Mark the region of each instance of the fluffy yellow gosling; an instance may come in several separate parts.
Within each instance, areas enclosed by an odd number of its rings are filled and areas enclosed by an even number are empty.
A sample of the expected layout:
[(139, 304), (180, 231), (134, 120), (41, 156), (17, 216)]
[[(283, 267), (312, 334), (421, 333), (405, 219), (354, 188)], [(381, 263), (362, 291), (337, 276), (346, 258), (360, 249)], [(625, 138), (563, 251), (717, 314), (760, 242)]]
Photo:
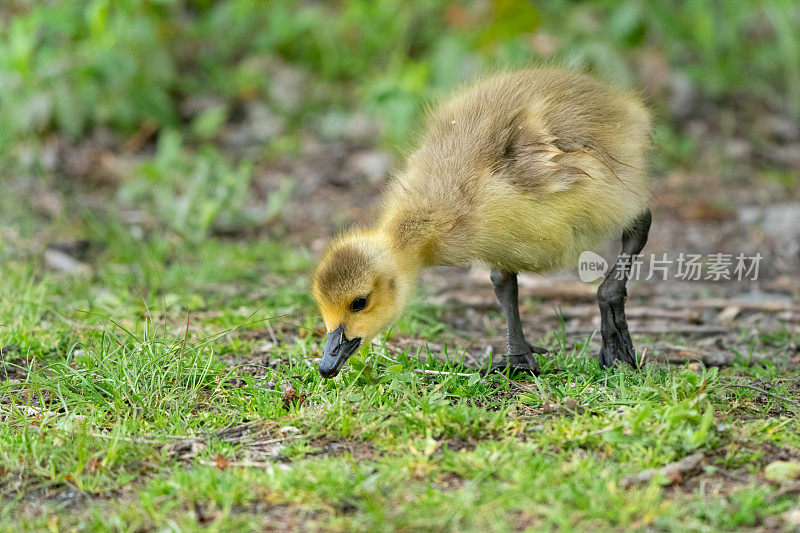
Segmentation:
[[(419, 271), (427, 266), (478, 263), (491, 267), (493, 287), (506, 315), (508, 354), (490, 369), (509, 368), (538, 372), (538, 359), (532, 354), (546, 352), (525, 342), (518, 313), (516, 274), (521, 271), (544, 272), (573, 264), (579, 254), (622, 232), (623, 253), (638, 254), (645, 243), (650, 224), (649, 195), (644, 168), (649, 135), (649, 113), (638, 95), (607, 86), (592, 77), (557, 68), (536, 68), (492, 76), (456, 93), (431, 113), (418, 149), (410, 155), (385, 197), (381, 218), (372, 228), (349, 232), (330, 243), (312, 276), (312, 290), (329, 332), (319, 369), (324, 377), (333, 377), (356, 348), (389, 326), (401, 314), (415, 287)], [(597, 357), (604, 366), (618, 360), (637, 365), (624, 314), (626, 266), (621, 262), (614, 266), (597, 292), (602, 320), (603, 347)]]

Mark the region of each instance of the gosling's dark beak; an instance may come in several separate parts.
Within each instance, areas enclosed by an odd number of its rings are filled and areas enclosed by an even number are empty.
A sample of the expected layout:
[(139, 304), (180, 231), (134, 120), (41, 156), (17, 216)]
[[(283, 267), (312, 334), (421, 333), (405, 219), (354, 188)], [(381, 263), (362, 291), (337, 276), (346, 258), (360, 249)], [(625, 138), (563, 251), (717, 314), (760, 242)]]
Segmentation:
[(361, 341), (360, 337), (348, 340), (344, 334), (344, 328), (341, 324), (338, 328), (328, 334), (323, 350), (323, 355), (319, 365), (319, 370), (321, 375), (326, 378), (331, 378), (336, 376), (344, 363), (360, 345)]

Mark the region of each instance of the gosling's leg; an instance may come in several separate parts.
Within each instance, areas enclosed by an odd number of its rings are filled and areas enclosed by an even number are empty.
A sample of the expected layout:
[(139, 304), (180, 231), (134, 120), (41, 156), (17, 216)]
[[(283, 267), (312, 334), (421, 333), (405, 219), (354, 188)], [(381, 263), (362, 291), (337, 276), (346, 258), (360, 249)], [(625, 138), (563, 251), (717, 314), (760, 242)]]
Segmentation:
[(627, 295), (626, 283), (631, 267), (631, 258), (640, 253), (647, 240), (652, 218), (649, 209), (636, 218), (632, 224), (623, 231), (621, 256), (608, 273), (598, 289), (598, 303), (601, 315), (601, 332), (603, 345), (597, 357), (602, 368), (610, 366), (616, 361), (624, 361), (637, 368), (638, 364), (625, 316), (624, 307)]
[(530, 345), (525, 339), (522, 331), (518, 305), (518, 295), (517, 274), (503, 271), (491, 271), (491, 278), (495, 294), (500, 303), (506, 318), (507, 334), (507, 354), (499, 361), (493, 362), (487, 373), (508, 369), (538, 374), (539, 370), (538, 360), (532, 355), (535, 353), (540, 354), (547, 353), (547, 350)]

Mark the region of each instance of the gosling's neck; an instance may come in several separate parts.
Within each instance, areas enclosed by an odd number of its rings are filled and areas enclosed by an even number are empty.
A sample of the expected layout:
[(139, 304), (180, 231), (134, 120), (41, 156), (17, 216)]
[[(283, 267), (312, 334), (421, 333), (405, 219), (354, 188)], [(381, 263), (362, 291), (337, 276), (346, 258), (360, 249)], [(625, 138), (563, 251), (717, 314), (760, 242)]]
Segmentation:
[(380, 250), (380, 256), (384, 258), (386, 268), (395, 274), (397, 312), (402, 312), (415, 290), (420, 271), (428, 265), (426, 255), (425, 247), (422, 243), (407, 239), (406, 236), (395, 232), (393, 226), (380, 223), (374, 227), (357, 233), (351, 237), (376, 250)]
[(422, 269), (427, 266), (425, 247), (419, 243), (410, 242), (401, 235), (396, 234), (391, 227), (379, 225), (371, 231), (371, 238), (376, 240), (389, 256), (394, 265), (398, 275), (401, 295), (408, 296), (412, 292), (419, 274)]
[(402, 268), (409, 273), (416, 276), (422, 268), (435, 265), (441, 237), (440, 233), (441, 229), (430, 215), (426, 215), (413, 207), (405, 207), (399, 208), (396, 204), (385, 206), (384, 212), (374, 231), (381, 236)]

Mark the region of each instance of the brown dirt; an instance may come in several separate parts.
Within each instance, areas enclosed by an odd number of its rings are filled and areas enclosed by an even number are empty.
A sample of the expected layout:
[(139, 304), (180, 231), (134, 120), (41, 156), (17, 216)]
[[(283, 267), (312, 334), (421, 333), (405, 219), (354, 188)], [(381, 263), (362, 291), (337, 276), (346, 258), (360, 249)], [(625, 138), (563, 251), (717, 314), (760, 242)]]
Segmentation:
[(337, 456), (347, 454), (351, 456), (358, 462), (373, 460), (381, 454), (371, 442), (352, 439), (345, 439), (334, 436), (324, 436), (315, 438), (311, 441), (311, 445), (318, 450), (308, 455), (321, 456)]
[[(731, 395), (736, 391), (742, 391), (747, 393), (749, 397), (738, 400), (731, 399), (730, 408), (727, 413), (733, 420), (745, 422), (763, 419), (765, 416), (772, 417), (796, 417), (799, 410), (792, 405), (782, 400), (754, 390), (735, 387), (728, 385)], [(762, 378), (754, 379), (747, 377), (738, 381), (756, 387), (771, 393), (780, 384), (781, 392), (775, 391), (777, 395), (796, 401), (800, 400), (800, 380), (792, 378), (783, 379), (778, 382), (774, 382)], [(770, 406), (768, 410), (764, 410), (766, 406)]]
[(719, 462), (726, 457), (732, 447), (742, 448), (742, 443), (730, 444), (717, 450), (704, 460), (705, 468), (695, 475), (685, 476), (676, 483), (665, 488), (665, 497), (672, 499), (681, 496), (689, 496), (697, 494), (699, 490), (708, 497), (727, 497), (745, 487), (766, 482), (762, 474), (764, 467), (775, 461), (797, 461), (800, 456), (800, 452), (786, 447), (781, 447), (770, 441), (764, 441), (752, 447), (752, 451), (757, 451), (761, 454), (745, 466), (733, 469), (724, 468)]
[(440, 448), (440, 450), (445, 447), (452, 452), (458, 452), (462, 451), (473, 452), (477, 445), (476, 439), (469, 439), (461, 437), (457, 438), (451, 438), (444, 442)]
[(8, 345), (0, 347), (0, 381), (11, 380), (23, 380), (27, 378), (28, 374), (28, 362), (19, 355), (20, 345)]

